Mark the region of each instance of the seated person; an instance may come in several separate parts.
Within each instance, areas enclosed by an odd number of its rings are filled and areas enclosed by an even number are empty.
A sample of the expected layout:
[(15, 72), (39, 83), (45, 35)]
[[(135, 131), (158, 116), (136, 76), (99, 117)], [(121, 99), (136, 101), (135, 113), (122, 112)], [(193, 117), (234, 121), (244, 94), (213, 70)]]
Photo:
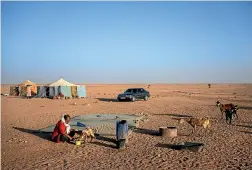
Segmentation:
[(70, 125), (68, 124), (70, 121), (70, 116), (66, 114), (66, 115), (64, 114), (62, 118), (56, 125), (52, 134), (52, 139), (53, 141), (58, 143), (63, 142), (69, 142), (73, 140), (73, 136), (75, 135), (76, 131), (70, 129)]

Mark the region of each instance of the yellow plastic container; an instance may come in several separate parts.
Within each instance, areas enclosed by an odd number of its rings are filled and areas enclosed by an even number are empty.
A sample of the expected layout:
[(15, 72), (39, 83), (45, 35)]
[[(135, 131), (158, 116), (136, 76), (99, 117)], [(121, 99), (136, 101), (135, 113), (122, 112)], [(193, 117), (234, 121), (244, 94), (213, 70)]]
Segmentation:
[(77, 141), (76, 140), (75, 145), (80, 146), (81, 145), (81, 141)]

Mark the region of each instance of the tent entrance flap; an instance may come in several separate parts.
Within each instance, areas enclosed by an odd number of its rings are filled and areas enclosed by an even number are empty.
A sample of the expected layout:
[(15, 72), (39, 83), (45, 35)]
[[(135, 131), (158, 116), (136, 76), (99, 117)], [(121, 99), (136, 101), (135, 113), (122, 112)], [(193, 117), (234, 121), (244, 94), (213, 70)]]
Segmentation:
[(52, 86), (54, 87), (49, 87), (49, 97), (52, 97), (60, 95), (59, 94), (59, 87), (57, 86)]
[(49, 97), (49, 87), (45, 86), (38, 86), (37, 89), (38, 93), (37, 91), (37, 97)]
[(65, 97), (72, 97), (71, 90), (71, 86), (59, 86), (59, 93), (63, 94)]
[(86, 87), (84, 86), (77, 86), (77, 93), (78, 97), (86, 97)]

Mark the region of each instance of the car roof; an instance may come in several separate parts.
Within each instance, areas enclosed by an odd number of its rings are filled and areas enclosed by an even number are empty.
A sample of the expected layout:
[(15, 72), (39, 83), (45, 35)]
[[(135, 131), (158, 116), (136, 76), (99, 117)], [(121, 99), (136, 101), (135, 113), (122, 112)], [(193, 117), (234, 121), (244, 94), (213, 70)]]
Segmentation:
[(143, 88), (129, 88), (126, 90), (133, 89), (145, 89)]

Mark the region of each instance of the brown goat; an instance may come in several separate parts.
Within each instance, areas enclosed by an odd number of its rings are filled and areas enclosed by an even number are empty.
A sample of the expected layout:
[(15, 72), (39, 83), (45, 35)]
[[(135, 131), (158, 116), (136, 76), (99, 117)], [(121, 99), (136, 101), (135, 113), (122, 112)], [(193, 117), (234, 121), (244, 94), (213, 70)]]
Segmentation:
[[(221, 116), (221, 120), (223, 117), (223, 113), (225, 113), (227, 111), (236, 110), (234, 111), (238, 110), (238, 106), (231, 103), (227, 104), (222, 104), (218, 101), (217, 100), (216, 105), (218, 108), (219, 106), (222, 115)], [(238, 119), (237, 113), (235, 111), (234, 113)]]
[(182, 118), (180, 119), (176, 118), (172, 118), (179, 121), (179, 123), (183, 123), (185, 122), (192, 126), (193, 127), (192, 132), (193, 134), (194, 132), (195, 131), (197, 126), (203, 126), (201, 127), (206, 128), (210, 126), (210, 120), (208, 116), (204, 118), (189, 117), (191, 118)]

